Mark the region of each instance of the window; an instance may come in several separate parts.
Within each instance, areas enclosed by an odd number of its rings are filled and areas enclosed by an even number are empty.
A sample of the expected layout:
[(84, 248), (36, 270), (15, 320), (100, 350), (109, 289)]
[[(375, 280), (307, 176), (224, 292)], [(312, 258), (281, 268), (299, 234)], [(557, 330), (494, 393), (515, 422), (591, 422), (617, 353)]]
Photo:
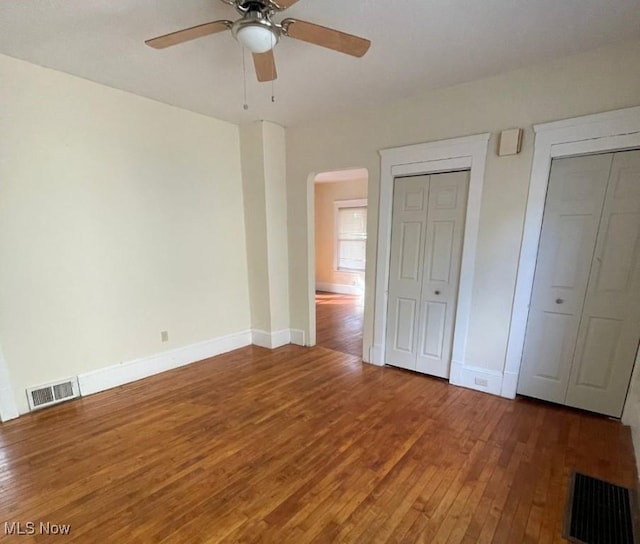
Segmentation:
[(336, 217), (336, 269), (343, 271), (364, 271), (366, 262), (366, 248), (367, 202), (365, 198), (360, 200), (335, 201)]

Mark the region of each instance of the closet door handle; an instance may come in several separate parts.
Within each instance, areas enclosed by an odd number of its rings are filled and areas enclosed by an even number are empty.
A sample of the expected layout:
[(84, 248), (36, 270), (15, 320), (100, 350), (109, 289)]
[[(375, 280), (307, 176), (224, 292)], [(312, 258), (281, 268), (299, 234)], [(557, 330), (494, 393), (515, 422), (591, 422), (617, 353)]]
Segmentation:
[(555, 301), (556, 304), (563, 304), (564, 302), (565, 301), (561, 298), (557, 298)]
[(435, 293), (435, 295), (440, 295), (441, 292), (438, 290), (436, 290)]

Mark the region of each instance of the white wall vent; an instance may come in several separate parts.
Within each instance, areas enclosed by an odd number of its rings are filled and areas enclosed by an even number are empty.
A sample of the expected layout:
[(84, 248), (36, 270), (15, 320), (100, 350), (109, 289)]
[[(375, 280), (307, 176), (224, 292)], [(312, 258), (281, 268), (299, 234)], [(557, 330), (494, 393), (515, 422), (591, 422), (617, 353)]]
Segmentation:
[(38, 386), (26, 389), (29, 405), (31, 410), (39, 409), (63, 402), (80, 396), (78, 381), (76, 377), (62, 381)]

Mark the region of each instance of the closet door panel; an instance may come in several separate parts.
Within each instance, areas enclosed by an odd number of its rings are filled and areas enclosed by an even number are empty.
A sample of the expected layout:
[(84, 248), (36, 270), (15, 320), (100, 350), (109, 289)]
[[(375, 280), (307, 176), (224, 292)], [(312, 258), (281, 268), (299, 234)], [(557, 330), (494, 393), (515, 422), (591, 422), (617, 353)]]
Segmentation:
[(569, 380), (584, 303), (613, 156), (609, 154), (553, 160), (545, 208), (521, 368), (518, 385), (518, 393), (559, 403), (565, 402)]
[(417, 370), (432, 375), (449, 378), (451, 355), (459, 281), (469, 179), (469, 171), (433, 174), (430, 181), (424, 257), (424, 266), (419, 327), (419, 350), (417, 354)]
[(617, 417), (621, 416), (640, 338), (640, 151), (616, 153), (613, 162), (583, 312), (566, 400), (569, 405)]
[(418, 328), (423, 269), (424, 244), (429, 193), (429, 175), (416, 177), (397, 178), (394, 183), (390, 268), (385, 358), (387, 364), (415, 370), (418, 345)]

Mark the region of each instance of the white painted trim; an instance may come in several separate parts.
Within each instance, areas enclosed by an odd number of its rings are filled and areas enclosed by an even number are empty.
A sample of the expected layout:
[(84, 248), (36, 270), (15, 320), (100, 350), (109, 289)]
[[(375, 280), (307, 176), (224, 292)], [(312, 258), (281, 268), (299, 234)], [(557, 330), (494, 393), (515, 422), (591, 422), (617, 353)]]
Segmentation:
[(316, 318), (315, 295), (316, 254), (315, 241), (315, 181), (316, 174), (310, 174), (307, 179), (307, 239), (305, 248), (307, 252), (307, 304), (308, 316), (307, 345), (312, 346), (316, 346)]
[(252, 329), (252, 344), (270, 349), (274, 349), (291, 343), (291, 331), (287, 329), (276, 331), (270, 333), (266, 331), (256, 329)]
[(380, 345), (374, 344), (370, 346), (369, 353), (369, 363), (376, 366), (384, 366), (384, 362), (383, 353)]
[(169, 370), (183, 366), (253, 344), (270, 349), (274, 349), (290, 343), (294, 339), (297, 344), (304, 345), (304, 332), (286, 329), (269, 333), (265, 331), (255, 329), (213, 339), (112, 366), (79, 375), (80, 390), (82, 395), (87, 395), (151, 376)]
[(342, 208), (363, 207), (367, 207), (368, 203), (368, 198), (361, 198), (359, 199), (352, 199), (338, 200), (334, 200), (334, 208)]
[[(81, 396), (86, 396), (126, 384), (228, 352), (253, 344), (273, 349), (291, 342), (300, 345), (304, 345), (305, 338), (304, 331), (287, 329), (270, 333), (259, 330), (250, 330), (193, 344), (145, 357), (102, 368), (97, 370), (81, 374), (77, 377)], [(13, 413), (6, 412), (6, 420), (4, 411), (2, 421), (15, 418), (19, 415), (14, 399)], [(0, 373), (4, 361), (0, 352)], [(14, 391), (10, 391), (12, 399)], [(0, 391), (4, 396), (4, 391)]]
[(512, 378), (519, 375), (531, 297), (547, 189), (552, 159), (562, 157), (593, 153), (615, 151), (640, 147), (640, 106), (620, 110), (542, 124), (534, 126), (535, 138), (531, 180), (529, 190), (511, 321), (505, 365), (505, 377), (508, 373), (511, 379), (503, 381), (502, 396), (515, 398), (518, 380)]
[(0, 349), (0, 421), (4, 422), (16, 418), (20, 415), (18, 410), (9, 370), (8, 365), (5, 359), (1, 347)]
[(505, 370), (503, 373), (503, 379), (501, 391), (501, 396), (512, 399), (516, 398), (516, 393), (519, 374), (516, 372)]
[(302, 330), (295, 329), (291, 329), (290, 331), (291, 335), (291, 343), (297, 345), (302, 346), (306, 346), (305, 341), (305, 332)]
[(79, 375), (78, 379), (82, 396), (89, 395), (183, 366), (243, 347), (250, 345), (252, 334), (250, 330), (197, 343), (115, 365)]
[(316, 282), (316, 291), (330, 292), (331, 293), (353, 295), (363, 295), (363, 288), (354, 285), (338, 284), (327, 283), (321, 282)]
[[(471, 301), (478, 231), (487, 152), (490, 133), (381, 150), (381, 174), (379, 216), (378, 249), (376, 272), (374, 325), (374, 342), (369, 354), (371, 364), (384, 365), (389, 275), (393, 190), (394, 178), (403, 175), (417, 175), (456, 170), (470, 170), (470, 178), (465, 227), (452, 355), (452, 359), (459, 362), (464, 367)], [(463, 386), (464, 372), (451, 372), (450, 381)]]
[(450, 381), (452, 384), (500, 396), (503, 383), (503, 376), (502, 372), (473, 366), (465, 365), (462, 361), (453, 360), (451, 366), (451, 374)]

